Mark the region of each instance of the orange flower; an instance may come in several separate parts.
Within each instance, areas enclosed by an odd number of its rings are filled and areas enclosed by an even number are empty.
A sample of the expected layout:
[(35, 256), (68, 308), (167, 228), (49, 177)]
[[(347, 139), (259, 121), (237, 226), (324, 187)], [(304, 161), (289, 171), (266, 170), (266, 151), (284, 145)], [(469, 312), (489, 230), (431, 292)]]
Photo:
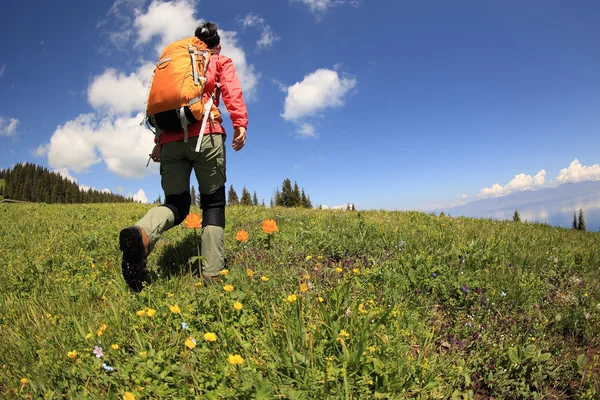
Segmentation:
[(237, 232), (236, 239), (240, 242), (245, 242), (247, 241), (249, 236), (248, 232), (244, 230), (241, 230)]
[(199, 228), (201, 227), (202, 219), (199, 215), (195, 213), (192, 213), (187, 216), (185, 220), (185, 224), (187, 228)]
[(278, 228), (276, 223), (273, 219), (268, 219), (262, 222), (262, 230), (268, 234), (273, 234), (274, 232), (278, 232)]

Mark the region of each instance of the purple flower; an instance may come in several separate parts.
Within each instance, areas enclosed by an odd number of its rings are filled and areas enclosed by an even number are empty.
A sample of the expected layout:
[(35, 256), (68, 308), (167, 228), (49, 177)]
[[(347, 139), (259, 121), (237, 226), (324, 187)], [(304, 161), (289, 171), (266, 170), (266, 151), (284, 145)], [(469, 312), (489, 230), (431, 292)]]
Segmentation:
[(93, 352), (93, 354), (95, 354), (97, 358), (102, 358), (103, 356), (102, 348), (98, 346), (95, 346)]
[(464, 294), (468, 293), (469, 289), (468, 288), (465, 284), (463, 284), (462, 289), (461, 289)]
[(436, 273), (432, 273), (431, 275), (434, 279), (437, 275)]
[(102, 368), (109, 372), (113, 372), (114, 370), (114, 368), (110, 366), (109, 366), (105, 363), (103, 363), (102, 366)]

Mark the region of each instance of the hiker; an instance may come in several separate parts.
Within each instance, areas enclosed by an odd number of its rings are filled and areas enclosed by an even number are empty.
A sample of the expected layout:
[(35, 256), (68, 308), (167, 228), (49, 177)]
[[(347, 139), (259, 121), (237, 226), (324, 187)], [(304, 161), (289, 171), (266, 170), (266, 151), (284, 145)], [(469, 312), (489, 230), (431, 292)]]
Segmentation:
[(206, 76), (203, 92), (203, 99), (211, 99), (210, 120), (203, 132), (201, 132), (202, 121), (194, 122), (181, 131), (161, 131), (156, 140), (156, 145), (150, 156), (156, 162), (160, 162), (161, 183), (166, 203), (150, 209), (145, 216), (134, 225), (123, 229), (120, 233), (120, 248), (123, 252), (122, 271), (126, 283), (135, 291), (141, 291), (144, 282), (149, 282), (146, 260), (162, 233), (184, 221), (189, 212), (191, 203), (190, 188), (190, 174), (194, 169), (201, 197), (202, 220), (201, 253), (204, 259), (201, 274), (206, 283), (217, 280), (224, 265), (225, 189), (226, 176), (225, 155), (225, 142), (226, 134), (218, 107), (221, 95), (233, 125), (233, 136), (232, 147), (236, 152), (243, 148), (246, 140), (247, 112), (238, 76), (231, 59), (220, 54), (221, 48), (217, 25), (211, 22), (205, 22), (196, 29), (195, 36), (209, 48), (210, 56), (205, 72)]

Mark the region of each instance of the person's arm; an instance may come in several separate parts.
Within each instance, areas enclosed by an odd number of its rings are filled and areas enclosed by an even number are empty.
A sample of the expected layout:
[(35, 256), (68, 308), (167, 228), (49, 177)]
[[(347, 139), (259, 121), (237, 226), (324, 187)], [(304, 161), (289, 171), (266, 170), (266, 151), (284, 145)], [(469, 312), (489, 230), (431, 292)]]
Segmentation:
[(223, 101), (230, 115), (234, 130), (234, 136), (232, 145), (234, 150), (238, 151), (244, 146), (246, 137), (246, 131), (248, 123), (247, 112), (246, 106), (243, 97), (241, 85), (235, 68), (231, 59), (224, 57), (224, 61), (221, 66), (220, 77), (219, 81), (221, 86), (221, 92)]

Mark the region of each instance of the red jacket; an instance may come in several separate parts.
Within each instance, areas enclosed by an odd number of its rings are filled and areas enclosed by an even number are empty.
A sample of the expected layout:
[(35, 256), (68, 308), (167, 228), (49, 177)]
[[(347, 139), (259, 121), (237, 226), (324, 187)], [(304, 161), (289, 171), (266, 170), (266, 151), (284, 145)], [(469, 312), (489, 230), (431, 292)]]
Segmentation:
[[(205, 99), (208, 99), (215, 90), (217, 83), (220, 83), (220, 93), (231, 118), (233, 128), (242, 127), (247, 128), (248, 123), (246, 106), (243, 99), (241, 85), (236, 70), (232, 61), (229, 57), (217, 53), (211, 55), (207, 71), (207, 81), (205, 85), (204, 94)], [(161, 132), (159, 144), (182, 140), (184, 139), (184, 135), (183, 130), (176, 132)], [(213, 125), (208, 121), (204, 134), (227, 134), (221, 123), (220, 112)], [(188, 126), (188, 137), (200, 136), (201, 121)], [(220, 95), (218, 95), (214, 107), (220, 104)]]

